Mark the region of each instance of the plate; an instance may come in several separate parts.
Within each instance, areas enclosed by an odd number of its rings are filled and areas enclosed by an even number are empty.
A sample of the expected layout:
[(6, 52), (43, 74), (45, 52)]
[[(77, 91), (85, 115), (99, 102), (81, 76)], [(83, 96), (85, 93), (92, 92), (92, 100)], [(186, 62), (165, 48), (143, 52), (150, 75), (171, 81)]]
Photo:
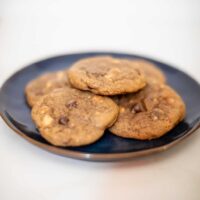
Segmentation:
[[(13, 129), (18, 134), (30, 142), (42, 148), (54, 153), (65, 156), (78, 159), (101, 161), (106, 161), (117, 160), (140, 156), (162, 151), (167, 149), (173, 146), (194, 132), (200, 125), (200, 105), (199, 101), (200, 97), (200, 85), (188, 75), (181, 71), (167, 64), (148, 58), (136, 55), (120, 53), (104, 52), (93, 52), (89, 53), (82, 53), (63, 55), (50, 58), (34, 63), (20, 70), (10, 77), (3, 85), (0, 92), (0, 114), (9, 127)], [(42, 138), (31, 119), (31, 111), (26, 102), (24, 94), (24, 88), (29, 81), (46, 72), (60, 70), (68, 67), (79, 59), (98, 55), (108, 55), (120, 58), (137, 59), (139, 58), (144, 59), (153, 63), (163, 70), (167, 78), (168, 84), (172, 86), (182, 97), (186, 103), (187, 111), (186, 118), (172, 130), (160, 138), (148, 141), (142, 141), (138, 140), (121, 138), (112, 134), (107, 130), (102, 138), (96, 142), (90, 145), (79, 147), (57, 147), (50, 144)]]

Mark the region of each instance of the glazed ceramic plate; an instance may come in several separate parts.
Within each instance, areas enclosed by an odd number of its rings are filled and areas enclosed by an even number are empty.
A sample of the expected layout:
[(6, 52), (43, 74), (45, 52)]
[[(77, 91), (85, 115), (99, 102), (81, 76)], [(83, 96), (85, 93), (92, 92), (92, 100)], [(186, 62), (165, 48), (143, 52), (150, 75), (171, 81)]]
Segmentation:
[[(3, 85), (0, 92), (0, 112), (2, 117), (9, 127), (21, 136), (30, 142), (42, 148), (57, 154), (78, 159), (102, 161), (117, 160), (134, 157), (150, 154), (151, 153), (163, 151), (174, 145), (195, 131), (200, 126), (200, 87), (198, 83), (186, 74), (175, 68), (161, 62), (151, 59), (135, 55), (106, 52), (95, 52), (91, 53), (84, 53), (64, 55), (50, 58), (32, 64), (20, 70), (10, 77)], [(80, 59), (92, 56), (96, 56), (99, 55), (109, 55), (120, 58), (136, 59), (141, 58), (152, 62), (163, 70), (167, 78), (168, 83), (181, 95), (185, 102), (187, 107), (187, 117), (172, 130), (162, 137), (160, 138), (149, 141), (143, 141), (131, 139), (126, 139), (113, 135), (107, 130), (102, 138), (93, 144), (81, 147), (66, 148), (53, 146), (42, 138), (31, 119), (31, 111), (26, 102), (24, 94), (24, 88), (29, 81), (44, 73), (58, 70), (70, 67), (70, 65)]]

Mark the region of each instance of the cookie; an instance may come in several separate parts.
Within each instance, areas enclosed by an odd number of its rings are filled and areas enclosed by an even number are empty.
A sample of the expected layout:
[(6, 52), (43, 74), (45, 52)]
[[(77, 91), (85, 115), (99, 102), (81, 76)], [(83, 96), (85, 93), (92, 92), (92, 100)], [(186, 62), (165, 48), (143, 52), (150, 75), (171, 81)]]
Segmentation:
[(166, 82), (166, 78), (162, 71), (152, 63), (144, 60), (137, 59), (132, 61), (135, 66), (143, 70), (144, 73), (146, 77), (147, 81), (148, 82), (153, 83), (151, 82), (155, 83), (157, 82), (158, 83), (164, 83)]
[(57, 89), (50, 93), (42, 97), (34, 106), (32, 110), (32, 117), (42, 136), (48, 141), (52, 144), (58, 146), (77, 146), (86, 145), (94, 142), (100, 138), (104, 134), (104, 130), (112, 125), (115, 121), (118, 115), (119, 109), (115, 102), (109, 98), (96, 95), (92, 93), (88, 92), (83, 92), (79, 90), (67, 87), (63, 88)]
[(137, 66), (133, 65), (131, 61), (123, 59), (119, 59), (108, 56), (97, 56), (99, 57), (94, 57), (83, 59), (75, 63), (68, 71), (68, 77), (69, 81), (75, 88), (83, 90), (87, 90), (97, 94), (104, 95), (111, 95), (122, 94), (126, 93), (135, 92), (142, 88), (146, 85), (146, 81), (145, 77), (143, 73)]
[(164, 84), (148, 84), (144, 89), (134, 94), (129, 94), (114, 98), (118, 104), (120, 108), (120, 112), (118, 118), (116, 122), (109, 130), (114, 134), (123, 137), (128, 138), (132, 138), (142, 140), (148, 140), (160, 137), (169, 131), (183, 119), (185, 115), (185, 104), (181, 98), (173, 89), (168, 86)]
[(26, 87), (25, 89), (25, 93), (27, 100), (28, 104), (32, 107), (41, 97), (42, 96), (50, 92), (54, 89), (64, 87), (69, 85), (67, 77), (66, 71), (60, 71), (56, 72), (53, 72), (44, 74), (29, 82)]

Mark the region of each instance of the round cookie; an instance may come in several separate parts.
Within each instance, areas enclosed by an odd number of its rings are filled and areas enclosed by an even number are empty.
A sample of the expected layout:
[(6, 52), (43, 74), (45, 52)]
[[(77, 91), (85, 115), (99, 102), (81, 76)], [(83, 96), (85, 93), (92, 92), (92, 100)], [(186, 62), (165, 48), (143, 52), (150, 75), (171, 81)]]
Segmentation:
[(138, 67), (143, 70), (144, 73), (146, 77), (148, 84), (149, 82), (152, 83), (150, 82), (157, 83), (155, 82), (160, 83), (164, 83), (166, 82), (166, 78), (162, 71), (152, 63), (144, 60), (141, 60), (137, 59), (132, 61), (135, 65), (137, 67)]
[(54, 89), (64, 87), (69, 85), (67, 77), (66, 71), (56, 71), (58, 72), (53, 72), (44, 74), (29, 82), (26, 87), (25, 90), (25, 92), (28, 104), (32, 107), (41, 97), (42, 96), (50, 92)]
[(137, 66), (133, 65), (131, 61), (123, 59), (119, 59), (108, 56), (97, 56), (99, 57), (94, 57), (83, 59), (79, 61), (72, 65), (72, 66), (68, 71), (68, 78), (71, 84), (76, 88), (83, 90), (87, 90), (97, 94), (106, 95), (111, 95), (122, 94), (126, 93), (135, 92), (142, 88), (146, 85), (146, 81), (145, 77), (143, 73)]
[(116, 97), (115, 101), (117, 102), (120, 108), (119, 116), (117, 120), (113, 126), (109, 130), (114, 134), (123, 137), (128, 138), (132, 138), (142, 140), (148, 140), (160, 137), (169, 131), (183, 119), (185, 115), (185, 104), (181, 98), (173, 89), (166, 85), (162, 84), (153, 84), (151, 83), (142, 90), (134, 94), (123, 95), (120, 97)]
[(48, 141), (52, 144), (58, 146), (77, 146), (86, 145), (94, 142), (100, 138), (104, 134), (104, 130), (109, 127), (115, 122), (118, 115), (119, 109), (117, 105), (114, 101), (107, 97), (99, 96), (89, 92), (83, 92), (79, 90), (67, 87), (63, 88), (57, 89), (50, 93), (42, 97), (35, 105), (32, 110), (32, 117), (42, 136)]

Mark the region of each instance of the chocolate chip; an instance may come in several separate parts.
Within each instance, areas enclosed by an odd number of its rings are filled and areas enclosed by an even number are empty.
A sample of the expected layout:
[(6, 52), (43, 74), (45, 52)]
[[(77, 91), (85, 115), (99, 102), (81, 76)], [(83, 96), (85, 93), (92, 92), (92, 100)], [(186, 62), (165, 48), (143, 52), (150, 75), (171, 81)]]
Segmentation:
[(65, 105), (70, 109), (75, 108), (77, 108), (77, 102), (74, 100), (72, 100), (70, 101)]
[(58, 122), (60, 123), (58, 124), (64, 125), (68, 125), (66, 124), (70, 121), (69, 120), (67, 117), (63, 116), (60, 117)]
[(141, 112), (145, 110), (142, 105), (143, 104), (137, 103), (136, 104), (135, 103), (131, 109), (132, 114), (133, 113), (137, 113)]

